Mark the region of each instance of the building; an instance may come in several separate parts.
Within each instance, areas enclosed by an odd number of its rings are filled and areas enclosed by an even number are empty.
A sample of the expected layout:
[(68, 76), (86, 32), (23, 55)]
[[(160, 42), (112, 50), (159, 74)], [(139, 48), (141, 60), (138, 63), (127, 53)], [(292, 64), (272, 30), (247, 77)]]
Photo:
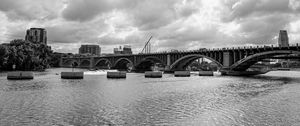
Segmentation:
[(114, 50), (114, 54), (122, 54), (122, 50), (123, 51), (121, 46), (118, 47), (120, 48), (114, 48), (113, 52)]
[(28, 41), (35, 43), (46, 44), (47, 46), (47, 33), (45, 29), (43, 28), (31, 28), (27, 30), (26, 33), (25, 40)]
[(278, 45), (282, 47), (286, 47), (289, 46), (289, 41), (288, 37), (287, 32), (286, 30), (280, 30), (278, 40)]
[(116, 54), (132, 54), (132, 51), (131, 46), (127, 45), (124, 45), (123, 49), (120, 45), (119, 48), (114, 48), (114, 51), (113, 49), (115, 55)]
[(88, 54), (95, 55), (100, 55), (101, 53), (101, 47), (100, 49), (99, 45), (81, 45), (81, 47), (79, 49), (79, 54), (84, 54), (84, 55)]
[(131, 46), (128, 45), (124, 45), (123, 50), (123, 54), (132, 54)]

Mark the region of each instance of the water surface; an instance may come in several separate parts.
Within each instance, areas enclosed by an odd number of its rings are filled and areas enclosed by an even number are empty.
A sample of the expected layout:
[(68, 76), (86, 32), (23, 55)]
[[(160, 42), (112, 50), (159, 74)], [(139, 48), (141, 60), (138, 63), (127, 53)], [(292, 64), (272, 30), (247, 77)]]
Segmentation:
[(190, 77), (175, 77), (171, 74), (164, 74), (163, 78), (144, 78), (144, 74), (136, 73), (128, 73), (126, 79), (107, 79), (105, 74), (85, 74), (84, 80), (70, 80), (60, 79), (59, 73), (68, 69), (50, 69), (45, 72), (35, 73), (35, 78), (32, 80), (6, 80), (6, 73), (0, 73), (0, 125), (18, 125), (22, 126), (26, 125), (30, 126), (35, 125), (60, 125), (64, 126), (75, 125), (126, 125), (130, 126), (135, 125), (199, 125), (203, 126), (207, 125), (211, 126), (238, 125), (254, 126), (258, 125), (262, 126), (266, 125), (300, 125), (300, 72), (290, 71), (279, 71), (271, 72), (267, 74), (253, 77), (235, 77), (225, 76), (203, 77), (194, 75)]

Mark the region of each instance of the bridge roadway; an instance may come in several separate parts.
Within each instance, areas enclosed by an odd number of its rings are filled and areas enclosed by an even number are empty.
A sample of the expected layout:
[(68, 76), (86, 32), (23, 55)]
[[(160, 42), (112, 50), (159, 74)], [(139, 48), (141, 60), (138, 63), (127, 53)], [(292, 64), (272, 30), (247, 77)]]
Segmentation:
[(297, 42), (297, 44), (286, 47), (272, 46), (255, 46), (228, 48), (207, 49), (197, 50), (182, 51), (170, 52), (160, 52), (145, 54), (119, 55), (106, 56), (92, 57), (72, 57), (70, 58), (66, 57), (62, 57), (60, 63), (60, 67), (71, 67), (73, 63), (77, 65), (81, 68), (86, 68), (127, 69), (131, 69), (137, 71), (144, 71), (151, 70), (151, 66), (157, 63), (161, 64), (164, 68), (164, 71), (170, 71), (185, 70), (188, 65), (195, 60), (199, 58), (206, 58), (214, 62), (219, 66), (220, 70), (224, 72), (231, 71), (245, 71), (252, 65), (259, 61), (266, 59), (276, 58), (276, 57), (285, 55), (296, 54), (296, 55), (300, 54), (300, 49)]

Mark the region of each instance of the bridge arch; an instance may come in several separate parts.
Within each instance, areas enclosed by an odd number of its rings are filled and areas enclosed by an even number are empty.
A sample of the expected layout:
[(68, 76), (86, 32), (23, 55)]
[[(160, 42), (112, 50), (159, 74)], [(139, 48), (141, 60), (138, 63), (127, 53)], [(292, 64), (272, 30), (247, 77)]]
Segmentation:
[(157, 63), (162, 66), (163, 66), (164, 68), (165, 64), (162, 60), (157, 57), (153, 56), (148, 56), (150, 57), (143, 58), (140, 62), (139, 61), (135, 67), (135, 68), (138, 72), (139, 70), (144, 71), (152, 70), (152, 69), (151, 67), (155, 65)]
[(133, 69), (133, 66), (134, 64), (130, 59), (126, 58), (121, 58), (117, 60), (116, 60), (113, 66), (114, 69), (125, 70), (129, 70)]
[(283, 50), (278, 50), (276, 51), (271, 51), (263, 52), (251, 55), (242, 59), (230, 66), (230, 70), (239, 71), (244, 71), (248, 69), (249, 67), (253, 65), (259, 61), (263, 61), (261, 60), (271, 58), (278, 55), (293, 54), (298, 54), (299, 56), (300, 52), (300, 51)]
[(82, 60), (79, 65), (81, 66), (79, 67), (89, 67), (91, 62), (89, 61), (91, 60)]
[(76, 60), (70, 59), (72, 60), (67, 60), (63, 62), (63, 66), (73, 67), (72, 66), (73, 63), (75, 66), (79, 66), (79, 62), (78, 64), (77, 60)]
[(99, 68), (110, 69), (110, 68), (112, 65), (112, 63), (106, 58), (102, 58), (98, 60), (95, 64), (95, 68)]
[(205, 58), (210, 60), (215, 63), (221, 68), (223, 65), (214, 59), (210, 57), (204, 55), (198, 54), (190, 54), (192, 55), (187, 55), (182, 57), (178, 59), (173, 63), (172, 64), (171, 66), (170, 64), (170, 69), (171, 71), (178, 70), (183, 70), (190, 64), (195, 60), (201, 58)]

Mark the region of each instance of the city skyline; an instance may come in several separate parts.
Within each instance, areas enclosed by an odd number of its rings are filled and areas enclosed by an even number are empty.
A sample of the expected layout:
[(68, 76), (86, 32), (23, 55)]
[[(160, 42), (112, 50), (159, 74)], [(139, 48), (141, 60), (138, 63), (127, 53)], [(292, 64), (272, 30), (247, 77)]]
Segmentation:
[(139, 53), (150, 36), (154, 36), (151, 42), (153, 51), (162, 51), (174, 49), (183, 50), (203, 48), (220, 48), (228, 46), (241, 46), (267, 44), (277, 44), (278, 34), (279, 30), (287, 30), (291, 45), (300, 41), (300, 20), (299, 16), (300, 8), (300, 1), (292, 0), (222, 0), (215, 1), (205, 0), (170, 0), (162, 1), (154, 0), (150, 1), (134, 0), (119, 1), (101, 0), (90, 1), (76, 0), (71, 1), (63, 0), (55, 0), (35, 1), (31, 0), (21, 1), (16, 1), (4, 0), (0, 2), (0, 31), (1, 43), (8, 42), (13, 39), (24, 39), (26, 29), (33, 27), (39, 27), (47, 29), (48, 43), (54, 51), (76, 53), (81, 44), (97, 44), (101, 46), (103, 54), (112, 52), (113, 48), (122, 45), (131, 45), (134, 53)]

